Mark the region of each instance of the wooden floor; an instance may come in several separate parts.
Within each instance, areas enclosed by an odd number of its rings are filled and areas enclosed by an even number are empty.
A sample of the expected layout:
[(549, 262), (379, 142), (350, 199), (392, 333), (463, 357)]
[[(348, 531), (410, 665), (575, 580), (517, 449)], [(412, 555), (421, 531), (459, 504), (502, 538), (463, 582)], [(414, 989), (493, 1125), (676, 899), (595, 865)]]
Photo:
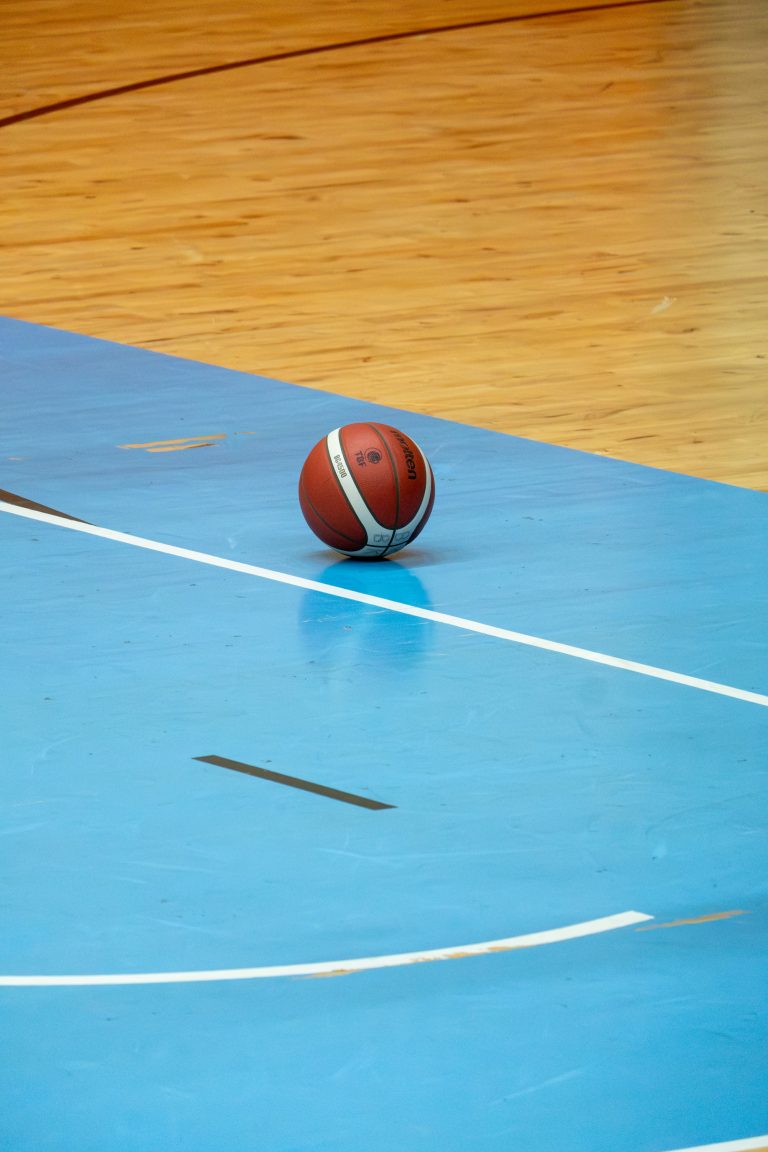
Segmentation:
[[(396, 6), (389, 0), (318, 0), (313, 4), (154, 0), (29, 0), (2, 14), (0, 131), (0, 310), (7, 315), (661, 467), (768, 491), (768, 292), (768, 7), (763, 0), (655, 0), (631, 4), (589, 4), (558, 15), (553, 0), (419, 0)], [(89, 94), (245, 60), (262, 61), (55, 108)]]

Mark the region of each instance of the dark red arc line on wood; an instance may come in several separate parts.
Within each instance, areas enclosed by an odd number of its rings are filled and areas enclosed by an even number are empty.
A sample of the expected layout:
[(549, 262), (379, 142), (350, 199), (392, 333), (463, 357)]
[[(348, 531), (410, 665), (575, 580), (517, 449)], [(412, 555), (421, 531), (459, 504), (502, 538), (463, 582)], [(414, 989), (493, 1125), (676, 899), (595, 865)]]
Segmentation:
[(254, 57), (156, 77), (74, 97), (0, 118), (0, 128), (118, 96), (187, 80), (259, 65), (302, 58), (379, 44), (392, 43), (429, 35), (436, 35), (500, 25), (519, 23), (554, 17), (575, 15), (675, 2), (675, 0), (615, 0), (608, 3), (548, 10), (544, 12), (521, 14), (484, 20), (421, 28), (399, 33), (392, 33)]

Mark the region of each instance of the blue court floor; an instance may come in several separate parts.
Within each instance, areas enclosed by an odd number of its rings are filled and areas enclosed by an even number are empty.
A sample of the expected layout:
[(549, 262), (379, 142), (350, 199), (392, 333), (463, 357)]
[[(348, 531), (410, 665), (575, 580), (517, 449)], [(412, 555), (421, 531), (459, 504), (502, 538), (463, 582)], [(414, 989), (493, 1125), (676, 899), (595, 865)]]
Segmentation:
[[(766, 496), (9, 320), (0, 320), (0, 563), (2, 638), (0, 677), (0, 1147), (11, 1152), (663, 1152), (711, 1144), (768, 1148), (766, 752), (768, 737), (768, 505)], [(298, 473), (309, 448), (332, 427), (368, 418), (393, 423), (417, 439), (434, 468), (438, 496), (431, 520), (414, 546), (380, 564), (341, 559), (310, 535), (297, 503)]]

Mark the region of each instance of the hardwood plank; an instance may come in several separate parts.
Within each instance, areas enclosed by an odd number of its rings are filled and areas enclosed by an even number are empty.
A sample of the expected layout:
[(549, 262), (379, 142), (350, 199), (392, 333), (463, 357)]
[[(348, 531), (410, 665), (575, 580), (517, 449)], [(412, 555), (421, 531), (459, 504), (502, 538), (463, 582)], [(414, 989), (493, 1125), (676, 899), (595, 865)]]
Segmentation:
[[(765, 279), (768, 196), (766, 133), (768, 12), (759, 0), (673, 2), (597, 11), (372, 45), (198, 78), (7, 127), (0, 135), (3, 192), (0, 213), (3, 310), (15, 316), (601, 453), (768, 490)], [(350, 6), (340, 1), (308, 13), (262, 12), (264, 44), (306, 44), (367, 29), (385, 30), (405, 18), (376, 4)], [(157, 27), (169, 69), (243, 52), (242, 8), (209, 7), (199, 19), (217, 32), (190, 45), (188, 8), (163, 1)], [(114, 20), (93, 4), (53, 7), (52, 31), (102, 28), (100, 71), (105, 70)], [(36, 97), (75, 91), (79, 80), (40, 35)], [(423, 2), (407, 10), (408, 21), (491, 15), (503, 5)], [(137, 13), (137, 54), (115, 42), (110, 76), (139, 76), (149, 6)]]

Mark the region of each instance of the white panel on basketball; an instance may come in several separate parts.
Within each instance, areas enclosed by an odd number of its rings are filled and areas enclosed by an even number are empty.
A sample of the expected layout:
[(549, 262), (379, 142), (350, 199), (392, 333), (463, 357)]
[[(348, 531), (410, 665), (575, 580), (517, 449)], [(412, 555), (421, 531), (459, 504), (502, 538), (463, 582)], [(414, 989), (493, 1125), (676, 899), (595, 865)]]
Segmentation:
[(342, 429), (338, 428), (328, 433), (326, 440), (330, 461), (344, 493), (367, 535), (368, 543), (366, 547), (354, 551), (355, 556), (369, 556), (380, 555), (392, 542), (393, 532), (383, 526), (375, 519), (360, 493), (354, 480), (351, 475), (342, 447), (339, 434)]
[(424, 465), (425, 473), (425, 491), (419, 509), (411, 521), (396, 531), (392, 543), (396, 544), (400, 543), (405, 544), (410, 538), (411, 533), (415, 530), (426, 512), (432, 492), (432, 474), (430, 466), (419, 446), (414, 441), (414, 446), (418, 451)]

